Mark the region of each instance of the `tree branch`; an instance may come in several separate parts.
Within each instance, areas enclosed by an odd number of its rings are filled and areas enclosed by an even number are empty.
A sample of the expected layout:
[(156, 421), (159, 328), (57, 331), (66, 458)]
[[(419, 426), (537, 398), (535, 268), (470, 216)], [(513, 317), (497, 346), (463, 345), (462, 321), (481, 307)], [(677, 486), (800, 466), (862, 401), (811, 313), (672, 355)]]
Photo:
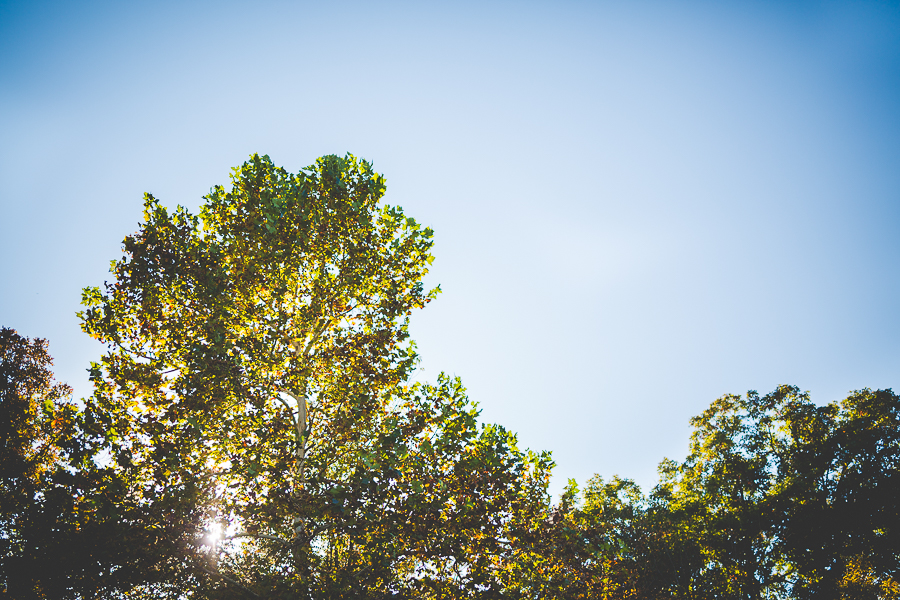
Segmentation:
[(288, 404), (286, 400), (280, 396), (280, 392), (276, 392), (275, 397), (280, 402), (287, 407), (289, 415), (291, 416), (292, 423), (293, 423), (296, 430), (298, 427), (297, 418), (294, 413), (295, 409)]
[(283, 539), (278, 536), (265, 534), (251, 533), (247, 532), (243, 532), (233, 535), (222, 538), (223, 541), (227, 541), (239, 538), (253, 538), (266, 539), (279, 542), (288, 546), (289, 542)]
[(205, 572), (211, 575), (217, 576), (221, 578), (225, 581), (239, 588), (243, 591), (255, 598), (261, 598), (261, 596), (257, 594), (237, 581), (223, 574), (216, 571), (211, 570), (201, 565), (201, 569)]
[(131, 348), (122, 343), (119, 339), (113, 339), (115, 345), (126, 353), (134, 355), (152, 362), (158, 361), (160, 358), (146, 355)]
[(301, 354), (302, 358), (307, 358), (311, 349), (313, 345), (318, 339), (327, 327), (331, 320), (326, 318), (324, 318), (322, 322), (313, 332)]

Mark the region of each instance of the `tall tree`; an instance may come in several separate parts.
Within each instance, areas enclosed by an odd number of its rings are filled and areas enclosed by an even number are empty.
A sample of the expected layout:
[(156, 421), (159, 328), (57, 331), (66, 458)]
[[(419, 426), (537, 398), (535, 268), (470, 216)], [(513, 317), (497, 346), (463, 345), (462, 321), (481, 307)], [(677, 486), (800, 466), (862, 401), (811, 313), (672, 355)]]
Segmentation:
[(124, 241), (124, 257), (113, 265), (114, 282), (84, 291), (83, 328), (110, 348), (91, 372), (97, 388), (86, 409), (135, 505), (150, 516), (139, 527), (155, 529), (152, 507), (167, 506), (171, 514), (200, 514), (206, 530), (196, 532), (181, 563), (196, 592), (211, 597), (264, 594), (268, 597), (378, 597), (415, 589), (419, 595), (446, 596), (448, 588), (498, 594), (504, 553), (531, 501), (544, 502), (549, 457), (519, 452), (510, 433), (498, 428), (475, 429), (475, 414), (458, 383), (443, 378), (434, 386), (407, 386), (417, 355), (408, 333), (409, 314), (429, 302), (439, 290), (425, 291), (422, 280), (431, 262), (432, 233), (394, 207), (383, 205), (384, 179), (356, 157), (326, 156), (295, 175), (274, 166), (268, 157), (255, 156), (234, 171), (231, 188), (214, 187), (197, 217), (180, 207), (171, 213), (148, 194), (141, 229)]

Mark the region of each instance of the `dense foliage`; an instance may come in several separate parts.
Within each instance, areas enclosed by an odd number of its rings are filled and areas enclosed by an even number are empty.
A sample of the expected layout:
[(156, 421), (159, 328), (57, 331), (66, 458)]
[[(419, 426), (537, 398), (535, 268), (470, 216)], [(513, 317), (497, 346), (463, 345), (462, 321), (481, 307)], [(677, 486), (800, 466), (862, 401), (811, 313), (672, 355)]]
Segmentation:
[(615, 478), (610, 483), (596, 477), (587, 483), (580, 506), (573, 503), (578, 491), (571, 485), (563, 499), (556, 537), (545, 542), (556, 559), (557, 597), (612, 598), (900, 598), (900, 508), (900, 397), (889, 390), (856, 392), (842, 402), (818, 407), (796, 388), (784, 385), (769, 395), (723, 396), (694, 420), (689, 456), (682, 464), (667, 460), (660, 465), (661, 482), (645, 497), (632, 482)]
[(899, 541), (900, 398), (889, 390), (856, 392), (841, 403), (818, 406), (796, 388), (783, 386), (769, 395), (723, 396), (695, 420), (688, 458), (661, 463), (661, 482), (646, 495), (629, 479), (594, 477), (581, 489), (572, 481), (555, 505), (547, 494), (551, 456), (519, 450), (514, 435), (497, 425), (481, 425), (460, 381), (441, 376), (431, 385), (409, 381), (417, 356), (408, 332), (409, 316), (436, 296), (421, 283), (431, 261), (432, 232), (383, 202), (384, 180), (364, 160), (326, 156), (294, 175), (256, 155), (234, 171), (230, 188), (214, 187), (197, 216), (180, 207), (170, 212), (148, 194), (141, 229), (124, 240), (123, 256), (112, 265), (112, 282), (84, 290), (83, 328), (108, 350), (90, 369), (94, 395), (74, 403), (69, 388), (53, 382), (45, 342), (0, 331), (0, 589), (9, 598), (735, 598), (900, 598)]

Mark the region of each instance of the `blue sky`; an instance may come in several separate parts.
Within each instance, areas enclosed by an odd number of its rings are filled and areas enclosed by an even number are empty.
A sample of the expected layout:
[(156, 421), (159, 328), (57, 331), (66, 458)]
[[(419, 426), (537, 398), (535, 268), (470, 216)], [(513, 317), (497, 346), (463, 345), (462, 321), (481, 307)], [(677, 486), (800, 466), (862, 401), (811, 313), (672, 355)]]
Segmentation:
[(851, 389), (900, 387), (900, 5), (896, 2), (635, 2), (374, 2), (0, 3), (0, 324), (50, 339), (59, 376), (87, 395), (85, 368), (101, 349), (79, 331), (76, 316), (81, 286), (101, 284), (124, 236), (137, 228), (143, 191), (151, 192), (167, 204), (193, 206), (252, 152), (266, 153), (293, 172), (324, 154), (349, 152), (368, 159), (388, 178), (388, 201), (436, 230), (436, 259), (431, 277), (445, 292), (412, 322), (423, 358), (421, 377), (433, 379), (441, 369), (462, 377), (487, 419), (518, 431), (523, 446), (552, 450), (558, 463), (556, 489), (569, 477), (621, 474), (649, 486), (662, 457), (682, 458), (687, 448), (688, 420), (721, 394), (795, 383), (821, 403), (841, 398)]

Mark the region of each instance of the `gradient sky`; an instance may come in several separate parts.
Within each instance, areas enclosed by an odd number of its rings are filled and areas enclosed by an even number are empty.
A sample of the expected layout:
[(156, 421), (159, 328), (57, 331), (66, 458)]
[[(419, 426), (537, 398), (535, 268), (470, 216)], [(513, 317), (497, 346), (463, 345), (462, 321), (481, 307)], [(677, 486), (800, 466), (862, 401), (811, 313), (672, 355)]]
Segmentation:
[(101, 284), (126, 235), (137, 229), (143, 191), (192, 208), (253, 151), (295, 172), (324, 154), (350, 152), (370, 160), (388, 179), (387, 200), (436, 230), (436, 259), (430, 279), (445, 292), (412, 322), (423, 358), (421, 377), (431, 380), (442, 370), (461, 376), (488, 420), (518, 431), (523, 446), (554, 451), (557, 490), (568, 477), (621, 474), (649, 487), (662, 457), (684, 458), (691, 418), (724, 392), (769, 391), (783, 383), (796, 384), (822, 403), (842, 398), (852, 389), (900, 387), (900, 5), (896, 2), (243, 2), (0, 2), (0, 324), (50, 340), (58, 377), (88, 395), (86, 367), (102, 350), (77, 328), (81, 287)]

